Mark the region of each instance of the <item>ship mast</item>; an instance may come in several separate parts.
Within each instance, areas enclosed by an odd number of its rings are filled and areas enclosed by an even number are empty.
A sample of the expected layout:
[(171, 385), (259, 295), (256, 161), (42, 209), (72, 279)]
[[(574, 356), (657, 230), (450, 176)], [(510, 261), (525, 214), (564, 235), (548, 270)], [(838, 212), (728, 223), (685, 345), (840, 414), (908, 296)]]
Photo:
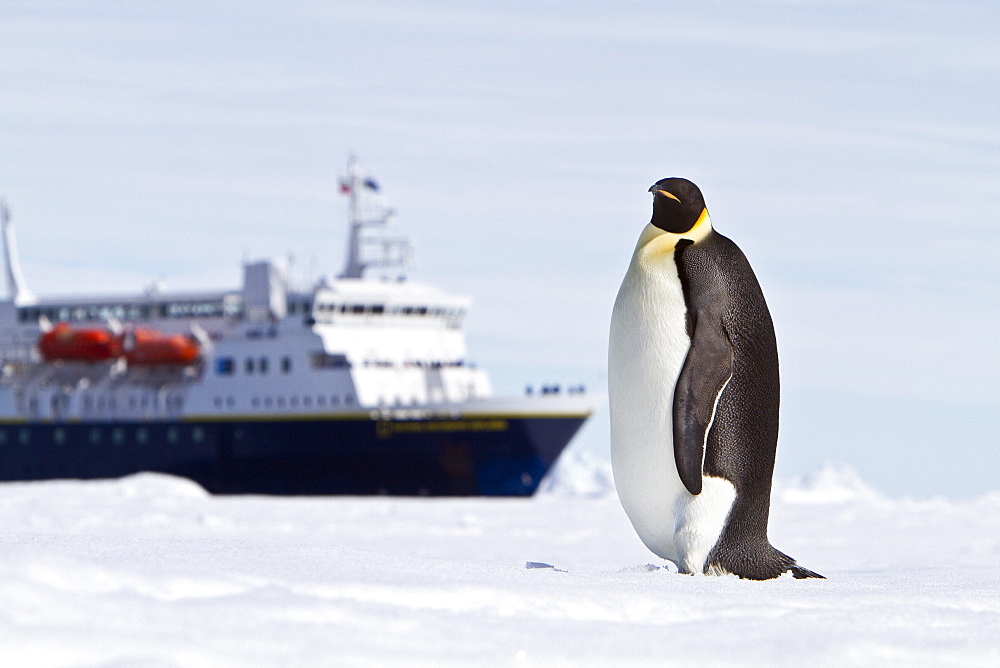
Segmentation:
[(35, 297), (27, 287), (26, 281), (21, 270), (10, 213), (6, 200), (0, 199), (0, 232), (2, 236), (8, 293), (11, 300), (15, 305), (19, 305), (35, 302)]
[[(392, 223), (396, 211), (379, 203), (366, 202), (371, 205), (363, 208), (363, 200), (370, 199), (368, 192), (377, 193), (380, 187), (357, 163), (355, 156), (351, 155), (348, 160), (346, 176), (340, 179), (341, 192), (349, 195), (349, 233), (345, 266), (338, 278), (345, 279), (363, 279), (365, 270), (370, 267), (384, 268), (395, 265), (402, 269), (409, 265), (411, 250), (410, 240), (403, 238), (368, 238), (363, 235), (364, 228), (384, 228)], [(363, 253), (365, 245), (373, 246), (376, 250), (370, 254)]]

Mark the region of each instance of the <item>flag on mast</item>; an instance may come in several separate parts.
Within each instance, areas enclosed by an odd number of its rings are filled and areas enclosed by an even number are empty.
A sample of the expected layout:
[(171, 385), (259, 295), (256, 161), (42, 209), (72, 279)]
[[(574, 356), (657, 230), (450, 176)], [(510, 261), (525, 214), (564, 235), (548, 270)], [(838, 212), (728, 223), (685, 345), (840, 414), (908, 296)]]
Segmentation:
[[(375, 192), (379, 192), (380, 187), (373, 177), (366, 177), (362, 182), (363, 186)], [(342, 177), (339, 182), (340, 190), (341, 194), (350, 194), (352, 190), (352, 186), (350, 181)]]

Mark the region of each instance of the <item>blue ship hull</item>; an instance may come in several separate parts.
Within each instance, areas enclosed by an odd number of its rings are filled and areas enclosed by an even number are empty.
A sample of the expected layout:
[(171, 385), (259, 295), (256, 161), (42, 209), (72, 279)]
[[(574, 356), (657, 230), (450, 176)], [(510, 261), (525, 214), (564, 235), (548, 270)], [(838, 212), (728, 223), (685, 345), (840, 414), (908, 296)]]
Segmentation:
[(109, 422), (0, 423), (0, 481), (114, 478), (145, 471), (187, 477), (214, 494), (322, 495), (363, 495), (378, 494), (452, 496), (529, 496), (588, 416), (512, 416), (504, 415), (412, 420), (385, 420), (356, 415), (350, 418), (313, 416), (302, 418), (259, 419)]

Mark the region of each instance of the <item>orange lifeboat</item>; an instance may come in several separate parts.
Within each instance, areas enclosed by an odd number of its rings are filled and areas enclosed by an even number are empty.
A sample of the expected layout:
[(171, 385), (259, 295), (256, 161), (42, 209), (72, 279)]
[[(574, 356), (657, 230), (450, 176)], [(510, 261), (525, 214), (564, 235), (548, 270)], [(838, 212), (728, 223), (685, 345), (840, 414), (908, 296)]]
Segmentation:
[(109, 331), (102, 329), (71, 329), (67, 323), (61, 322), (40, 337), (38, 344), (39, 349), (45, 361), (55, 361), (60, 360), (97, 362), (117, 358), (122, 354), (121, 339)]
[(185, 365), (193, 362), (200, 356), (200, 349), (198, 343), (191, 338), (182, 334), (164, 335), (155, 330), (140, 328), (122, 335), (122, 348), (127, 361), (131, 365)]

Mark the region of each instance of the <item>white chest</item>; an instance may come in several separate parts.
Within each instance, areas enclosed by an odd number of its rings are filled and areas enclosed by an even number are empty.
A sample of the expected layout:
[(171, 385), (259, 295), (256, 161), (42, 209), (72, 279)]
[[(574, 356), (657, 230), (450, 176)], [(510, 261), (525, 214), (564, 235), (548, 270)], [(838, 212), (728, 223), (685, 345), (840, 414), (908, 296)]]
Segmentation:
[(736, 492), (729, 482), (718, 479), (704, 479), (703, 493), (695, 497), (686, 490), (677, 473), (673, 444), (673, 391), (690, 346), (685, 323), (686, 305), (672, 250), (656, 249), (655, 242), (637, 249), (617, 297), (612, 316), (609, 346), (609, 393), (611, 428), (611, 453), (615, 483), (622, 505), (640, 538), (652, 552), (677, 564), (682, 572), (700, 572), (722, 529)]

